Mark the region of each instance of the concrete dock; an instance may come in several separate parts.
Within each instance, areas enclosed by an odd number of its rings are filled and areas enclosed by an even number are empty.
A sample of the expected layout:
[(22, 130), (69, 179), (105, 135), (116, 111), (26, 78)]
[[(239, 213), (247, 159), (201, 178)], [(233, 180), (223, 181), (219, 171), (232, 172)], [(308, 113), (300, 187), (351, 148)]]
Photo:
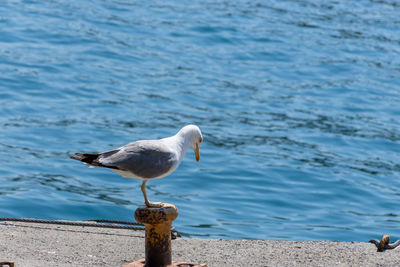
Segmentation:
[[(97, 228), (82, 226), (75, 226), (14, 222), (0, 222), (0, 261), (7, 261), (14, 262), (16, 267), (55, 266), (122, 266), (134, 261), (144, 258), (144, 231), (121, 229)], [(195, 239), (179, 238), (172, 241), (173, 260), (207, 264), (208, 267), (239, 266), (400, 266), (400, 248), (383, 252), (377, 252), (374, 244), (359, 242), (303, 241), (267, 241), (245, 240)]]

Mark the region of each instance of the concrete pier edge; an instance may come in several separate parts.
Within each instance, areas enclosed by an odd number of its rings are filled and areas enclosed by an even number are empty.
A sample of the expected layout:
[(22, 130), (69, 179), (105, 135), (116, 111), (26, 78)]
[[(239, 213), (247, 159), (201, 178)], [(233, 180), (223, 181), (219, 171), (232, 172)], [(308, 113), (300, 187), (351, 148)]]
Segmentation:
[[(0, 261), (9, 261), (14, 262), (16, 267), (25, 266), (122, 266), (134, 261), (144, 258), (144, 231), (138, 231), (123, 229), (97, 228), (81, 226), (53, 225), (16, 222), (0, 222)], [(172, 257), (174, 261), (182, 261), (204, 263), (209, 267), (216, 266), (353, 266), (400, 266), (400, 248), (377, 253), (375, 245), (365, 242), (306, 241), (247, 240), (196, 239), (184, 238), (179, 238), (172, 241)], [(372, 235), (371, 238), (381, 238)]]

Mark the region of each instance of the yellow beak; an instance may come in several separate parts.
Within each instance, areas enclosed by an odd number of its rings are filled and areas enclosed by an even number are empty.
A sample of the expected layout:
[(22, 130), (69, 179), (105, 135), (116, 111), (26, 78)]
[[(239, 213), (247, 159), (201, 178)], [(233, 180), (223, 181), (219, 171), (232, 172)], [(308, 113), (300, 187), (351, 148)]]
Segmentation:
[(195, 156), (197, 163), (200, 159), (200, 156), (199, 147), (197, 143), (196, 143), (194, 148)]

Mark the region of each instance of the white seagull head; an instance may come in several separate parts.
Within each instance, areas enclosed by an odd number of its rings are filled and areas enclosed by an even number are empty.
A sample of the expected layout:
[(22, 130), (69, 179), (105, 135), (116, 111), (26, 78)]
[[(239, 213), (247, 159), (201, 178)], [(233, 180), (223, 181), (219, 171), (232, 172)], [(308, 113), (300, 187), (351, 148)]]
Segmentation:
[(187, 138), (189, 141), (194, 150), (196, 161), (199, 161), (200, 159), (199, 145), (203, 142), (203, 137), (201, 132), (198, 126), (194, 125), (188, 125), (184, 127), (178, 132)]

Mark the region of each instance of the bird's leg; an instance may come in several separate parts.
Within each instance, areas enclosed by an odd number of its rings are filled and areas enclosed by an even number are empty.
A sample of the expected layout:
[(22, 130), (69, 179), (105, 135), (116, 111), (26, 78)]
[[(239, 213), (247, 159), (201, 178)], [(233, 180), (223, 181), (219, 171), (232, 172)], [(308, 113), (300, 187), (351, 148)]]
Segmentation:
[(141, 187), (141, 190), (143, 194), (145, 201), (145, 205), (148, 207), (162, 207), (161, 203), (155, 203), (149, 202), (147, 197), (146, 190), (146, 184), (147, 180), (143, 180)]
[(146, 192), (146, 182), (148, 181), (144, 180), (143, 181), (141, 186), (141, 190), (143, 194), (145, 201), (146, 206), (150, 207), (148, 206), (150, 206), (150, 202), (148, 200)]

